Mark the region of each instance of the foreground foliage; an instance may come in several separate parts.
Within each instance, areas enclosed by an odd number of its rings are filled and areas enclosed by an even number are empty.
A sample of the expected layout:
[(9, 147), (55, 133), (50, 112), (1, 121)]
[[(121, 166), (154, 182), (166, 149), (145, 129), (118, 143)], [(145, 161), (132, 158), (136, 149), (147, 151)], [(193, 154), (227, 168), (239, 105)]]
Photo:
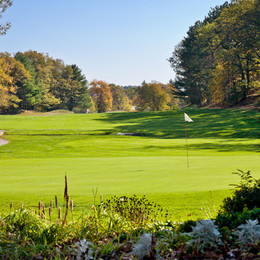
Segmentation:
[(233, 185), (236, 187), (236, 191), (234, 192), (233, 197), (228, 197), (225, 199), (222, 207), (223, 211), (228, 213), (235, 212), (242, 212), (245, 207), (251, 210), (255, 207), (256, 207), (260, 208), (260, 180), (258, 180), (254, 179), (250, 173), (250, 171), (244, 172), (240, 170), (238, 170), (238, 172), (233, 173), (238, 175), (241, 177), (241, 181), (239, 185)]
[(180, 225), (169, 222), (162, 223), (157, 222), (147, 225), (142, 228), (137, 228), (130, 222), (115, 215), (98, 215), (95, 211), (87, 217), (83, 217), (66, 225), (56, 224), (40, 219), (39, 216), (28, 210), (18, 210), (0, 218), (0, 255), (1, 259), (66, 259), (116, 259), (159, 259), (161, 256), (164, 259), (184, 259), (210, 256), (211, 259), (225, 259), (225, 257), (240, 257), (240, 259), (249, 259), (254, 256), (256, 256), (260, 249), (260, 226), (257, 220), (247, 220), (246, 223), (228, 231), (217, 226), (213, 220), (203, 220), (197, 221), (195, 226), (193, 226), (191, 232), (181, 232)]
[[(147, 200), (145, 196), (140, 198), (134, 196), (130, 197), (124, 196), (119, 197), (115, 196), (103, 202), (102, 197), (99, 205), (93, 205), (90, 211), (77, 219), (71, 217), (70, 222), (60, 221), (60, 215), (56, 223), (50, 220), (46, 220), (47, 216), (40, 206), (39, 211), (20, 209), (0, 217), (0, 259), (196, 259), (200, 258), (221, 259), (252, 259), (260, 255), (260, 225), (258, 221), (260, 217), (260, 208), (255, 207), (252, 211), (244, 208), (243, 212), (219, 212), (216, 219), (189, 221), (182, 223), (177, 223), (167, 220), (168, 216), (161, 206)], [(244, 188), (251, 184), (252, 175), (248, 172), (240, 171), (242, 180), (240, 186)], [(68, 197), (67, 188), (64, 193)], [(66, 210), (69, 204), (66, 203)], [(64, 186), (67, 187), (67, 181)]]

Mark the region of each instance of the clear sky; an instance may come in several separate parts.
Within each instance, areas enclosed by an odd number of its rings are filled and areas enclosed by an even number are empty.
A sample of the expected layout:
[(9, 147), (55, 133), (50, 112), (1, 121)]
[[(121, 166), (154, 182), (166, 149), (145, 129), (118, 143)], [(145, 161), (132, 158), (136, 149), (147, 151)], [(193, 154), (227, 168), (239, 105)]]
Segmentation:
[(19, 51), (35, 50), (44, 53), (48, 53), (51, 57), (61, 59), (67, 64), (77, 64), (82, 70), (89, 82), (94, 79), (102, 80), (121, 85), (140, 85), (143, 80), (149, 82), (153, 80), (165, 83), (174, 78), (174, 74), (167, 59), (171, 56), (175, 46), (184, 38), (188, 29), (195, 21), (204, 19), (211, 7), (223, 4), (225, 0), (72, 0), (46, 0), (42, 1), (32, 0), (14, 0), (13, 6), (4, 13), (0, 23), (10, 21), (12, 25), (6, 35), (0, 37), (0, 51), (12, 53)]

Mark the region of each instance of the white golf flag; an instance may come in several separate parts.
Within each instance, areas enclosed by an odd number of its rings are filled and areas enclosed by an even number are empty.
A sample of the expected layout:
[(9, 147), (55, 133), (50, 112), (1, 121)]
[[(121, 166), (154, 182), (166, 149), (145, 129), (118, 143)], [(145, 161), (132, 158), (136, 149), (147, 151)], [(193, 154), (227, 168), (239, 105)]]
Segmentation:
[(184, 117), (185, 121), (189, 122), (193, 122), (193, 120), (185, 113), (184, 112)]

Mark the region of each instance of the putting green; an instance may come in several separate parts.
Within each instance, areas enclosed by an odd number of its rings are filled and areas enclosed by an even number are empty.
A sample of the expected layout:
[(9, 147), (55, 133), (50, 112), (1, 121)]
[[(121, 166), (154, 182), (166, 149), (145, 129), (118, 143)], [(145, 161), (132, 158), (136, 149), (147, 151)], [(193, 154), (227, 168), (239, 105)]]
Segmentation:
[[(98, 188), (97, 197), (101, 193), (106, 197), (114, 195), (145, 195), (170, 210), (176, 219), (180, 218), (185, 219), (188, 214), (191, 218), (205, 217), (206, 212), (214, 215), (224, 197), (230, 193), (230, 183), (239, 183), (239, 178), (231, 173), (238, 169), (251, 170), (254, 177), (260, 178), (259, 168), (260, 164), (258, 151), (257, 128), (257, 111), (221, 110), (191, 110), (187, 112), (195, 122), (188, 125), (189, 164), (187, 168), (186, 147), (184, 133), (183, 112), (125, 113), (119, 113), (83, 115), (66, 114), (45, 116), (0, 116), (1, 129), (9, 130), (5, 138), (9, 140), (9, 144), (0, 147), (0, 208), (5, 212), (12, 200), (17, 208), (22, 201), (28, 206), (37, 205), (37, 200), (42, 200), (46, 203), (56, 195), (62, 201), (64, 185), (64, 174), (68, 175), (70, 196), (74, 199), (76, 211), (80, 212), (94, 200), (93, 190)], [(145, 136), (117, 136), (117, 132), (137, 132)]]

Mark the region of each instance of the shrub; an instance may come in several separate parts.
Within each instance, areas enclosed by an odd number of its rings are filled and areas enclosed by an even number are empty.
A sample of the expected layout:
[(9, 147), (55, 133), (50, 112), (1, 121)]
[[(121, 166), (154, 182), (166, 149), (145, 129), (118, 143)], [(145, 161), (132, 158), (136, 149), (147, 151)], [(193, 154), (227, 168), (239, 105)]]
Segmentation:
[(199, 220), (201, 221), (197, 221), (196, 226), (192, 227), (192, 231), (188, 233), (186, 233), (187, 236), (191, 238), (188, 243), (189, 244), (195, 248), (197, 247), (198, 251), (202, 251), (202, 252), (206, 249), (217, 249), (219, 244), (220, 246), (222, 243), (220, 239), (221, 235), (216, 226), (212, 220)]
[(76, 257), (77, 260), (86, 259), (86, 260), (90, 260), (94, 259), (94, 253), (93, 248), (94, 246), (92, 242), (87, 242), (86, 239), (84, 239), (80, 241), (75, 243), (77, 256)]
[(244, 172), (241, 170), (237, 170), (239, 171), (232, 174), (238, 174), (241, 178), (241, 182), (237, 185), (233, 185), (236, 189), (234, 192), (233, 197), (228, 197), (224, 199), (223, 204), (221, 207), (223, 213), (224, 212), (228, 213), (235, 212), (242, 212), (244, 208), (249, 208), (247, 209), (252, 210), (254, 208), (260, 208), (260, 181), (259, 179), (257, 180), (253, 178), (250, 172), (251, 171)]
[(150, 223), (152, 223), (159, 219), (165, 218), (167, 216), (167, 212), (165, 213), (162, 207), (155, 203), (150, 201), (144, 196), (139, 198), (134, 195), (129, 197), (125, 196), (115, 196), (101, 203), (100, 208), (106, 212), (118, 215), (130, 222), (138, 227), (143, 227)]
[(0, 218), (0, 259), (35, 259), (36, 254), (38, 259), (51, 259), (60, 256), (63, 260), (66, 255), (70, 255), (73, 250), (71, 248), (70, 243), (79, 232), (79, 226), (74, 224), (63, 226), (59, 224), (53, 224), (41, 218), (31, 210), (20, 209), (5, 216)]
[(260, 225), (258, 224), (258, 220), (249, 220), (244, 224), (239, 226), (235, 233), (238, 237), (237, 244), (238, 244), (243, 248), (248, 248), (256, 246), (260, 243)]
[(155, 234), (157, 239), (156, 247), (157, 251), (163, 253), (172, 251), (173, 249), (177, 249), (182, 243), (183, 242), (187, 240), (187, 238), (186, 236), (174, 231), (173, 229), (164, 229), (159, 231), (158, 230)]
[(243, 208), (245, 209), (241, 212), (235, 212), (231, 211), (230, 213), (222, 212), (221, 212), (217, 215), (215, 219), (215, 223), (220, 227), (228, 227), (229, 229), (233, 229), (238, 227), (240, 225), (246, 223), (247, 220), (254, 219), (258, 219), (259, 222), (260, 220), (260, 208), (256, 208), (252, 210), (248, 210), (247, 208)]
[(179, 230), (181, 233), (185, 233), (192, 232), (193, 229), (196, 225), (196, 221), (192, 220), (188, 220), (184, 222), (179, 226)]
[(156, 252), (155, 248), (155, 241), (152, 234), (144, 233), (140, 238), (140, 239), (136, 245), (135, 244), (132, 253), (138, 259), (144, 259), (145, 256), (148, 259), (154, 259), (154, 256)]
[(47, 226), (45, 222), (37, 215), (35, 215), (33, 211), (25, 210), (21, 209), (11, 213), (5, 217), (3, 219), (4, 224), (5, 232), (10, 233), (15, 233), (16, 237), (16, 239), (22, 240), (26, 239), (39, 240), (43, 231)]

